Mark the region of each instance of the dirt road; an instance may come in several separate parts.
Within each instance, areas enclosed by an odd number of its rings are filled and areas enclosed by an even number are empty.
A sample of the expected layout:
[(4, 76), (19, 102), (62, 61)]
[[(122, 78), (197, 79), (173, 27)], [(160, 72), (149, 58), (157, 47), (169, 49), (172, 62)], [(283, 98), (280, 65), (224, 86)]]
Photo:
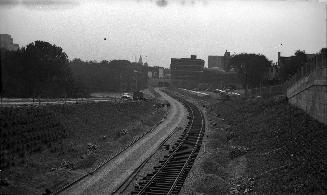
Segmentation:
[(101, 169), (93, 175), (87, 177), (69, 188), (60, 194), (111, 194), (119, 185), (122, 182), (149, 156), (153, 153), (160, 144), (174, 129), (180, 125), (184, 117), (186, 117), (186, 111), (182, 104), (159, 90), (155, 89), (162, 97), (170, 103), (170, 109), (168, 114), (166, 120), (150, 133), (140, 140), (133, 146), (114, 159)]

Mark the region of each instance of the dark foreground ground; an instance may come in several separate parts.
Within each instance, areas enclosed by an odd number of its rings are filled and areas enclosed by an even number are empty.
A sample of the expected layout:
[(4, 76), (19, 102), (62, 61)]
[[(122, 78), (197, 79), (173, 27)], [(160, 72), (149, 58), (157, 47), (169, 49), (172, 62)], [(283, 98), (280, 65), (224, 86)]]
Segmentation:
[(185, 193), (194, 194), (194, 192), (208, 194), (327, 194), (327, 126), (320, 123), (308, 116), (301, 110), (289, 105), (286, 99), (282, 97), (276, 97), (268, 99), (251, 99), (247, 100), (237, 99), (222, 102), (217, 100), (196, 98), (192, 96), (192, 100), (205, 110), (208, 123), (206, 134), (202, 148), (202, 154), (198, 156), (199, 168), (195, 167), (190, 179), (189, 190), (185, 189)]
[(154, 99), (146, 101), (130, 101), (114, 103), (110, 102), (33, 107), (9, 108), (0, 108), (1, 144), (1, 173), (0, 194), (40, 194), (44, 193), (46, 189), (52, 191), (68, 183), (92, 170), (128, 144), (158, 123), (165, 116), (167, 109), (161, 105), (160, 101)]

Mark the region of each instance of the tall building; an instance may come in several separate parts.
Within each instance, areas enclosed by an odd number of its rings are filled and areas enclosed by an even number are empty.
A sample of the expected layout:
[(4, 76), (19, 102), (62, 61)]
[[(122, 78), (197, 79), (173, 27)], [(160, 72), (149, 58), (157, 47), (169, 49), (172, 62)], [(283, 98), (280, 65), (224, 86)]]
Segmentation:
[(161, 79), (166, 77), (165, 74), (165, 68), (163, 67), (157, 66), (153, 66), (155, 67), (148, 67), (148, 78)]
[(159, 67), (158, 70), (158, 76), (159, 80), (160, 78), (164, 78), (164, 68), (163, 67)]
[(11, 38), (11, 35), (7, 34), (0, 34), (0, 48), (3, 48), (10, 51), (15, 51), (19, 49), (19, 45), (18, 44), (14, 44), (13, 42), (13, 38)]
[(228, 68), (229, 62), (231, 57), (230, 55), (230, 51), (229, 53), (226, 49), (224, 56), (208, 56), (208, 68), (217, 68), (221, 70), (227, 70)]
[(199, 81), (203, 72), (204, 66), (204, 60), (196, 58), (196, 55), (191, 55), (191, 58), (171, 58), (171, 62), (170, 66), (171, 72), (171, 79), (176, 80), (198, 81)]
[(229, 70), (230, 66), (229, 68), (230, 58), (231, 60), (230, 52), (229, 52), (226, 50), (224, 54), (224, 68), (225, 70)]
[(223, 56), (208, 56), (208, 68), (212, 68), (217, 67), (223, 69)]
[(143, 65), (142, 58), (142, 56), (140, 55), (138, 63), (139, 64)]

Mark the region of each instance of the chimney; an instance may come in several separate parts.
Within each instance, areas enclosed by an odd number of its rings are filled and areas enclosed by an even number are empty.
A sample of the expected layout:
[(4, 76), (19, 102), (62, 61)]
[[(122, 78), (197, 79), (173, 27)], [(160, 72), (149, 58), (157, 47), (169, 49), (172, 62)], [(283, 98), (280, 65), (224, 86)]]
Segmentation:
[(191, 55), (191, 59), (194, 59), (192, 60), (196, 59), (196, 55)]
[(277, 58), (278, 62), (277, 60), (278, 64), (279, 65), (280, 65), (280, 61), (279, 63), (280, 59), (279, 61), (280, 57), (280, 52), (278, 52), (278, 60)]

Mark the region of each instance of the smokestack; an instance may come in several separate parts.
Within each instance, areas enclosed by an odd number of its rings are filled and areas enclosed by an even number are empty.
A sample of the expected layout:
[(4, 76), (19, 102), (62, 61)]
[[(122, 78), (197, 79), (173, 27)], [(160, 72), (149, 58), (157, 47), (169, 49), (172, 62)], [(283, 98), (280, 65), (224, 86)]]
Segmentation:
[(196, 55), (191, 55), (191, 59), (196, 59)]

